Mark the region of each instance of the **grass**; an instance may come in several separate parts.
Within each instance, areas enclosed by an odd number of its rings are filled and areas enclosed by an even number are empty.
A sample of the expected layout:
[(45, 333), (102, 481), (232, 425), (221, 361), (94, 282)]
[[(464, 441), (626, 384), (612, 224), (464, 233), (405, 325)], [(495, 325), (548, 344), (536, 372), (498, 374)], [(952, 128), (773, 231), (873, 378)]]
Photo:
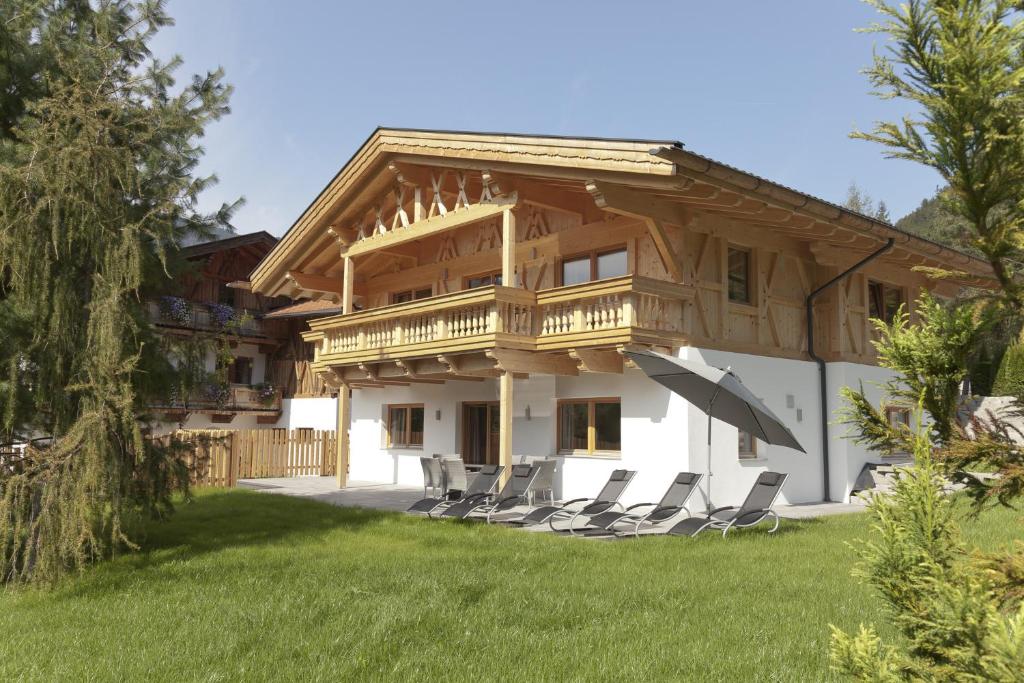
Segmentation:
[[(865, 535), (869, 519), (862, 514), (785, 524), (775, 536), (748, 530), (726, 540), (712, 533), (697, 539), (655, 538), (611, 543), (578, 540), (457, 522), (436, 522), (376, 511), (336, 508), (306, 500), (236, 490), (204, 493), (167, 522), (150, 526), (145, 550), (95, 567), (52, 591), (21, 589), (0, 593), (0, 680), (539, 680), (609, 680), (806, 681), (827, 679), (828, 624), (854, 629), (860, 622), (884, 622), (878, 599), (849, 576), (854, 553), (843, 543)], [(991, 548), (1020, 535), (1018, 513), (996, 509), (968, 527), (971, 540)]]

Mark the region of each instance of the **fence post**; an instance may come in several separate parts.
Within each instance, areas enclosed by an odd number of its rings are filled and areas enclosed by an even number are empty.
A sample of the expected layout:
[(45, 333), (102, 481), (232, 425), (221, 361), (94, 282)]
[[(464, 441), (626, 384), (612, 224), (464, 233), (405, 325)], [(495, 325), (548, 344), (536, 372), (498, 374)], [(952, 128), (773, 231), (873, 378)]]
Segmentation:
[(227, 486), (232, 487), (236, 486), (238, 473), (239, 462), (239, 440), (240, 432), (236, 430), (231, 432), (230, 441), (228, 471), (228, 477)]

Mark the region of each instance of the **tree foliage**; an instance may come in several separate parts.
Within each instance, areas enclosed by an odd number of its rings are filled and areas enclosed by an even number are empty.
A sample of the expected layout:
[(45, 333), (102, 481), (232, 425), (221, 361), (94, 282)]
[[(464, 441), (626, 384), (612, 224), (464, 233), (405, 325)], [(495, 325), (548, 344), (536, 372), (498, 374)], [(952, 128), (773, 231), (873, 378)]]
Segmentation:
[(848, 189), (847, 196), (843, 204), (844, 207), (852, 211), (886, 222), (890, 222), (891, 218), (889, 214), (888, 209), (884, 201), (880, 200), (876, 203), (871, 197), (854, 182), (851, 182)]
[[(849, 392), (845, 419), (854, 426), (855, 439), (885, 452), (895, 444), (910, 448), (915, 462), (900, 475), (891, 496), (874, 496), (868, 509), (875, 521), (871, 540), (861, 547), (860, 575), (874, 586), (888, 605), (900, 636), (895, 643), (883, 644), (872, 628), (863, 627), (853, 635), (834, 629), (831, 655), (836, 670), (864, 681), (1019, 680), (1024, 667), (1024, 544), (987, 556), (972, 550), (960, 534), (955, 501), (945, 490), (950, 478), (966, 481), (977, 512), (990, 501), (1007, 504), (1024, 493), (1024, 458), (1003, 422), (974, 420), (973, 429), (962, 429), (955, 419), (956, 402), (950, 402), (953, 378), (964, 369), (982, 335), (967, 330), (968, 315), (948, 317), (950, 325), (935, 325), (935, 309), (922, 308), (922, 323), (893, 330), (880, 326), (882, 363), (897, 371), (900, 381), (887, 386), (888, 400), (918, 397), (918, 427), (914, 433), (885, 424), (860, 392)], [(891, 156), (916, 161), (937, 170), (949, 187), (942, 197), (944, 208), (963, 220), (961, 236), (989, 261), (1000, 287), (996, 304), (983, 309), (1002, 329), (1016, 324), (1024, 305), (1024, 283), (1021, 278), (1024, 208), (1024, 27), (1016, 3), (1005, 0), (912, 0), (895, 6), (883, 0), (868, 0), (885, 18), (869, 30), (887, 34), (892, 41), (884, 54), (877, 54), (867, 73), (881, 98), (907, 98), (919, 111), (899, 122), (878, 123), (873, 132), (854, 135), (883, 144)], [(964, 470), (981, 467), (997, 473), (995, 480), (964, 476)], [(932, 429), (919, 426), (925, 409), (931, 414)], [(954, 338), (948, 344), (939, 338), (943, 329)]]
[(916, 105), (917, 113), (898, 122), (879, 122), (871, 132), (855, 132), (853, 136), (883, 144), (890, 157), (912, 160), (932, 168), (941, 175), (948, 188), (943, 196), (946, 206), (969, 225), (966, 241), (990, 262), (1006, 303), (1018, 311), (1024, 309), (1024, 286), (1020, 265), (1024, 260), (1024, 238), (1021, 231), (1024, 212), (1024, 24), (1020, 20), (1017, 3), (1010, 0), (914, 0), (896, 5), (883, 0), (867, 0), (885, 19), (866, 30), (886, 34), (891, 42), (885, 51), (876, 55), (866, 73), (880, 98), (902, 98)]
[(933, 438), (940, 443), (947, 443), (954, 434), (960, 400), (960, 387), (966, 371), (967, 360), (985, 324), (976, 317), (976, 307), (968, 305), (946, 305), (924, 292), (916, 303), (918, 322), (912, 326), (906, 310), (901, 308), (890, 325), (881, 320), (871, 320), (879, 337), (872, 342), (876, 349), (879, 365), (894, 371), (894, 378), (883, 385), (885, 398), (880, 408), (876, 408), (866, 396), (863, 388), (857, 390), (847, 387), (842, 390), (847, 403), (840, 418), (860, 431), (855, 438), (860, 443), (887, 454), (911, 452), (912, 436), (901, 424), (891, 424), (884, 413), (889, 406), (908, 408), (920, 402), (931, 419)]
[(198, 194), (214, 179), (194, 176), (205, 126), (227, 112), (228, 89), (219, 71), (196, 77), (176, 91), (173, 75), (181, 60), (162, 63), (152, 58), (147, 45), (158, 29), (172, 22), (158, 0), (135, 2), (125, 0), (0, 0), (0, 44), (12, 55), (0, 77), (6, 85), (0, 106), (0, 330), (5, 342), (0, 352), (4, 373), (0, 386), (1, 433), (10, 439), (40, 436), (53, 437), (28, 449), (18, 469), (0, 468), (0, 580), (50, 579), (131, 542), (128, 529), (134, 514), (166, 514), (173, 491), (188, 488), (176, 447), (162, 447), (143, 437), (145, 408), (176, 377), (163, 348), (149, 326), (142, 300), (168, 289), (175, 249), (185, 234), (206, 230), (228, 214), (205, 216), (196, 212)]
[(834, 669), (863, 681), (1017, 681), (1024, 668), (1024, 605), (1021, 601), (1019, 555), (1008, 564), (1001, 558), (978, 559), (970, 553), (959, 532), (956, 500), (945, 493), (942, 471), (932, 460), (932, 444), (926, 432), (920, 431), (912, 437), (915, 466), (898, 479), (890, 496), (875, 496), (868, 507), (873, 518), (872, 539), (858, 546), (861, 561), (855, 572), (875, 587), (889, 607), (903, 641), (899, 647), (884, 645), (873, 628), (863, 626), (853, 636), (833, 627), (831, 656)]

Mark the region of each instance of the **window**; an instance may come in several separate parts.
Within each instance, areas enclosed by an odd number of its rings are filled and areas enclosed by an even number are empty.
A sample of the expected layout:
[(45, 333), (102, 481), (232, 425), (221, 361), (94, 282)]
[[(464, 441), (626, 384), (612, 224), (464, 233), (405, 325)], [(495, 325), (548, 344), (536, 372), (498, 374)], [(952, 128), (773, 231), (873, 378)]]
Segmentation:
[(619, 398), (608, 399), (585, 399), (560, 401), (558, 408), (558, 452), (592, 454), (596, 452), (621, 452), (621, 408)]
[(627, 252), (623, 247), (613, 250), (601, 252), (593, 252), (564, 259), (561, 265), (561, 285), (566, 286), (584, 283), (590, 281), (623, 276), (628, 274)]
[(248, 385), (252, 384), (253, 359), (249, 357), (236, 357), (229, 368), (229, 381), (234, 384), (239, 384)]
[(388, 405), (387, 410), (387, 448), (421, 448), (423, 444), (424, 420), (424, 408), (422, 404), (406, 404), (402, 405)]
[(888, 324), (892, 324), (900, 308), (905, 302), (903, 288), (869, 280), (868, 288), (869, 300), (869, 317), (882, 320)]
[(432, 288), (423, 288), (423, 289), (400, 291), (391, 294), (391, 304), (397, 304), (428, 298), (432, 295)]
[(751, 459), (757, 457), (757, 441), (751, 434), (739, 429), (738, 436), (738, 455), (740, 459)]
[(232, 306), (236, 306), (236, 290), (226, 285), (228, 284), (221, 284), (218, 288), (218, 303)]
[(910, 410), (906, 408), (890, 406), (886, 408), (886, 417), (890, 425), (894, 427), (902, 427), (908, 429), (910, 428)]
[(745, 304), (751, 304), (752, 300), (750, 283), (751, 263), (751, 250), (729, 246), (728, 251), (728, 301)]
[(493, 285), (498, 286), (502, 285), (502, 276), (501, 272), (494, 272), (465, 278), (465, 289), (470, 289)]

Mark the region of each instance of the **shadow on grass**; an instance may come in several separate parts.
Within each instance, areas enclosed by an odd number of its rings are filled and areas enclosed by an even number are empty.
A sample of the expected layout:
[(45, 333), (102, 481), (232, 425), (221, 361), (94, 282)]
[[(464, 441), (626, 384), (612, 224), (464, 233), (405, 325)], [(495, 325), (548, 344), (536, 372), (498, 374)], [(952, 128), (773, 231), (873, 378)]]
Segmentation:
[(94, 582), (74, 582), (72, 592), (79, 594), (108, 589), (129, 580), (136, 571), (158, 569), (162, 566), (191, 560), (207, 554), (248, 547), (305, 541), (338, 530), (355, 531), (380, 522), (394, 513), (364, 508), (344, 508), (305, 499), (235, 489), (228, 491), (201, 491), (192, 501), (178, 503), (174, 514), (167, 520), (146, 522), (132, 537), (141, 547), (140, 551), (123, 553), (112, 562), (102, 562), (92, 570)]

